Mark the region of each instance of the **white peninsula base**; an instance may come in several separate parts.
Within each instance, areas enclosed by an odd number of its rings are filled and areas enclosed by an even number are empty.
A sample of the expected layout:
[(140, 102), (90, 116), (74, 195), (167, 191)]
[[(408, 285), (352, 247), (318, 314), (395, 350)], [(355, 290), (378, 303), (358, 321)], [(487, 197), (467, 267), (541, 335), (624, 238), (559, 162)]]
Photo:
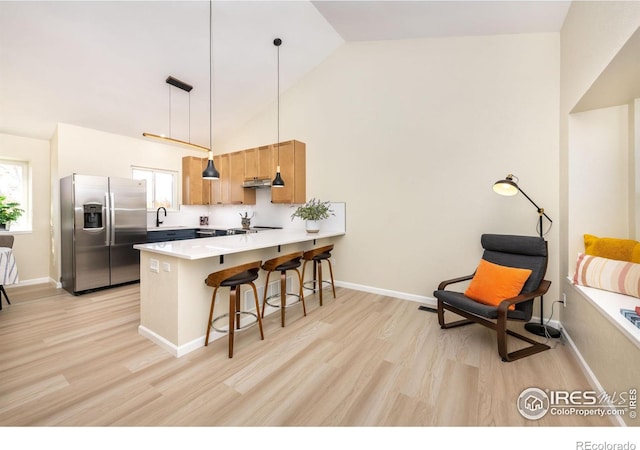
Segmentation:
[[(305, 231), (271, 230), (257, 233), (147, 244), (140, 244), (135, 246), (140, 252), (140, 271), (141, 321), (138, 332), (178, 358), (204, 345), (212, 291), (204, 282), (208, 274), (244, 263), (258, 260), (263, 261), (292, 252), (309, 250), (316, 247), (338, 242), (344, 231), (326, 231), (310, 234)], [(228, 307), (228, 289), (219, 289), (215, 312), (225, 313)], [(255, 282), (261, 296), (263, 291), (266, 275), (264, 271)], [(210, 341), (227, 334), (212, 332)], [(255, 310), (251, 296), (246, 310)], [(244, 301), (246, 292), (252, 292), (248, 289), (242, 291)]]

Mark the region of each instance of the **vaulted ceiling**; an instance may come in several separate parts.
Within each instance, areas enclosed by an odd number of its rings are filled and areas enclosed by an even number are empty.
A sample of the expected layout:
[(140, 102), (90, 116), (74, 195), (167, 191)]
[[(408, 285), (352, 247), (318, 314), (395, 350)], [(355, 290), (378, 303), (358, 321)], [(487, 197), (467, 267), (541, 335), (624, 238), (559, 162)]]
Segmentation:
[[(273, 41), (277, 36), (284, 41), (280, 49), (280, 91), (284, 92), (342, 45), (351, 41), (424, 38), (460, 35), (559, 32), (571, 2), (561, 1), (215, 1), (151, 1), (0, 1), (0, 132), (43, 139), (51, 138), (58, 121), (134, 137), (141, 137), (142, 132), (162, 133), (205, 146), (209, 146), (210, 95), (214, 136), (231, 131), (275, 101), (277, 96), (277, 51)], [(195, 87), (189, 94), (164, 83), (169, 74)], [(210, 32), (212, 36), (211, 57), (209, 52)], [(210, 70), (212, 75), (211, 93), (209, 89)], [(212, 27), (209, 21), (212, 4)]]

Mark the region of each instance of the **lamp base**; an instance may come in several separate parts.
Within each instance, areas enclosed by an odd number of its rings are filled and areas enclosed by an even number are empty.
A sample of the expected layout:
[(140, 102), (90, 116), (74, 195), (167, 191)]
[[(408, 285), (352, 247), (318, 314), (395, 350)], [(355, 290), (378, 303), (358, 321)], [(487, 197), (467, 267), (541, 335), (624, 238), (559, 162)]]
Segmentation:
[(528, 322), (530, 323), (525, 324), (525, 329), (531, 333), (544, 337), (559, 338), (561, 335), (560, 331), (550, 326), (536, 323)]

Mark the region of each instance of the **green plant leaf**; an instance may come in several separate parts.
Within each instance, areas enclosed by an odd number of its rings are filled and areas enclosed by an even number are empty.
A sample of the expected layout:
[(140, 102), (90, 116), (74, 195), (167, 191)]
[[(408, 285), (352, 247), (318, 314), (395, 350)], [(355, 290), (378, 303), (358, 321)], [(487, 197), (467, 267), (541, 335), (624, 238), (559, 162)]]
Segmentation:
[(323, 220), (335, 215), (333, 210), (330, 208), (331, 202), (329, 201), (321, 201), (313, 198), (305, 204), (297, 207), (296, 211), (291, 216), (291, 220), (297, 217), (303, 220)]

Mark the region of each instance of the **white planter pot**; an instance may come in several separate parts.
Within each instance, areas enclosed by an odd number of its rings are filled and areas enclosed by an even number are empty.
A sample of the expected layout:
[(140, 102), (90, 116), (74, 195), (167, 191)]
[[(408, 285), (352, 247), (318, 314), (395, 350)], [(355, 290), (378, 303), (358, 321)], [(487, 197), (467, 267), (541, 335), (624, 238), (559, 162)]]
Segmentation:
[(320, 227), (319, 226), (319, 221), (311, 220), (307, 220), (306, 223), (306, 231), (309, 233), (315, 233), (319, 232)]

